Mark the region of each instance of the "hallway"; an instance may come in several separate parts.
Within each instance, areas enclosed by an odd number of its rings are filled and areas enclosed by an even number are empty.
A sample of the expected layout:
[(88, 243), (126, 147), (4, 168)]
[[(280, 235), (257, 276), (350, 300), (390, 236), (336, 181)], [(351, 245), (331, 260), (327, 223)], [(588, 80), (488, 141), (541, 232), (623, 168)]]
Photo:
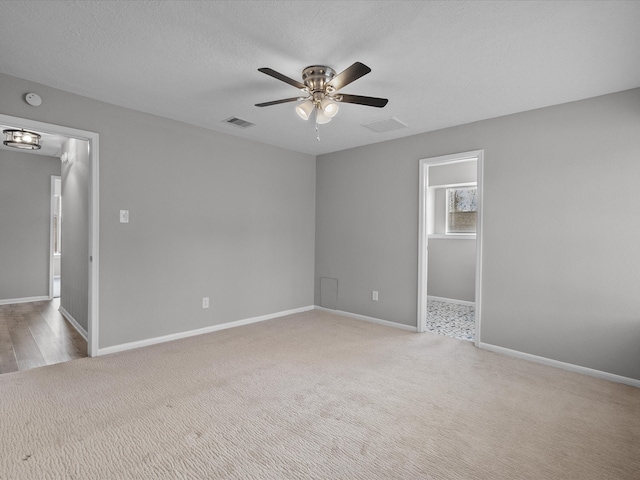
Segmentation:
[(55, 297), (55, 300), (16, 304), (0, 305), (0, 374), (24, 370), (45, 365), (49, 365), (87, 356), (87, 343), (82, 337), (64, 318), (58, 310), (60, 303), (60, 299)]

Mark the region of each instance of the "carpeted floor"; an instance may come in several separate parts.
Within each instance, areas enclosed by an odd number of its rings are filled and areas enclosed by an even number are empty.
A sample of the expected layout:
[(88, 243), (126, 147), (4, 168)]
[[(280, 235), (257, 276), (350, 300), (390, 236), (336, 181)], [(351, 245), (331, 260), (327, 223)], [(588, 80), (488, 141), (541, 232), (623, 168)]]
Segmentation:
[(434, 334), (417, 334), (316, 311), (310, 312), (99, 358), (89, 358), (0, 376), (0, 479), (78, 478), (83, 479), (241, 478), (246, 479), (509, 479), (640, 479), (640, 390), (476, 349), (470, 342), (462, 342)]

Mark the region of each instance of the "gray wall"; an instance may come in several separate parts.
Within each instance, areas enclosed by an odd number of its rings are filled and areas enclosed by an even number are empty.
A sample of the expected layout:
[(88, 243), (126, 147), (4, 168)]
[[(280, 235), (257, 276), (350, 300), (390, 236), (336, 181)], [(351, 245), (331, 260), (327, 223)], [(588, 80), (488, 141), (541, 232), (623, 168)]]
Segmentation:
[[(319, 294), (319, 277), (339, 279), (338, 309), (416, 326), (418, 213), (418, 159), (478, 149), (485, 150), (482, 321), (482, 342), (640, 380), (640, 247), (640, 222), (635, 221), (635, 208), (640, 202), (640, 89), (627, 91), (320, 156), (317, 160), (316, 261), (316, 302)], [(371, 302), (372, 289), (380, 290), (380, 302)]]
[(471, 302), (475, 302), (475, 285), (476, 241), (471, 239), (457, 240), (437, 238), (428, 240), (428, 266), (427, 289), (428, 295), (450, 299)]
[(0, 150), (0, 300), (16, 299), (49, 296), (50, 243), (50, 215), (51, 175), (60, 175), (60, 160), (57, 158), (16, 151)]
[(90, 167), (88, 151), (88, 142), (75, 139), (70, 139), (65, 142), (61, 153), (67, 153), (68, 161), (62, 164), (62, 236), (61, 245), (63, 256), (61, 260), (61, 305), (76, 321), (84, 330), (88, 332), (88, 294), (89, 272), (89, 202), (88, 187), (90, 180)]
[(429, 186), (444, 185), (459, 183), (477, 182), (477, 160), (470, 160), (468, 161), (445, 164), (438, 164), (429, 166)]
[[(315, 188), (315, 157), (297, 153), (103, 103), (9, 76), (0, 75), (0, 113), (97, 132), (100, 136), (100, 321), (99, 344), (101, 348), (306, 306), (313, 304)], [(43, 99), (42, 107), (32, 108), (23, 101), (24, 92), (36, 91)], [(119, 209), (130, 209), (130, 224), (119, 224)], [(210, 296), (211, 308), (201, 309), (202, 299)]]

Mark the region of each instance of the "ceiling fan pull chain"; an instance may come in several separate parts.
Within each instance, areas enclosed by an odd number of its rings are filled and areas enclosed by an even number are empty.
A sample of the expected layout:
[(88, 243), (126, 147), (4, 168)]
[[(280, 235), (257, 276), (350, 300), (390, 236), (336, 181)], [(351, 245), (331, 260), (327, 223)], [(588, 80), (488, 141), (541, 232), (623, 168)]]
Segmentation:
[(318, 123), (316, 122), (315, 126), (317, 137), (317, 141), (320, 142), (319, 127)]

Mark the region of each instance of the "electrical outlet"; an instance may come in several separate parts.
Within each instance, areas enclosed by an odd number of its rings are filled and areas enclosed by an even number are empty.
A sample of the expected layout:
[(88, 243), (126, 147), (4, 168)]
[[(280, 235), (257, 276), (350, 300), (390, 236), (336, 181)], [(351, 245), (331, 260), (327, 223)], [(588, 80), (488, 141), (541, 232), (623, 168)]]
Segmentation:
[(202, 302), (202, 308), (204, 309), (209, 308), (209, 297), (203, 297)]
[(373, 301), (377, 301), (379, 300), (378, 295), (378, 291), (372, 291), (372, 299)]

